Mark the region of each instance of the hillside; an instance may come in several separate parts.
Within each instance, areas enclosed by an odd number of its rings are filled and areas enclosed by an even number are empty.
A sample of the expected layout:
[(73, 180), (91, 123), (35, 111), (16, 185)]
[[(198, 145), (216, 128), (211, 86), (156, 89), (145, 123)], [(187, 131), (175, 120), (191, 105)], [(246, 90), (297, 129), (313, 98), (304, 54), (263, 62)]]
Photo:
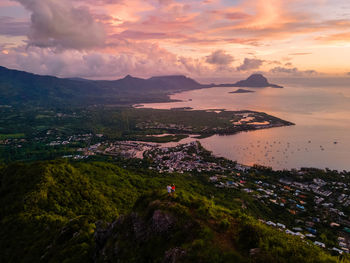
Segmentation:
[[(18, 163), (0, 167), (0, 234), (0, 262), (338, 262), (336, 257), (332, 257), (317, 247), (302, 242), (299, 238), (288, 236), (282, 232), (266, 226), (241, 211), (241, 200), (230, 191), (219, 191), (208, 183), (204, 177), (195, 176), (175, 175), (171, 177), (148, 171), (140, 172), (124, 170), (112, 163), (102, 162), (81, 162), (51, 161), (22, 164)], [(177, 184), (177, 193), (169, 197), (165, 191), (165, 186), (172, 183)], [(249, 209), (255, 204), (245, 199)]]
[(85, 106), (99, 104), (125, 105), (143, 102), (148, 102), (169, 101), (168, 95), (174, 92), (200, 88), (206, 86), (200, 84), (193, 80), (184, 76), (170, 76), (154, 77), (147, 79), (136, 78), (128, 76), (122, 79), (111, 81), (98, 81), (79, 79), (74, 78), (68, 79), (59, 78), (51, 76), (42, 76), (20, 71), (8, 69), (4, 67), (0, 67), (0, 105), (28, 105), (49, 107), (72, 106)]
[[(204, 88), (208, 88), (214, 86), (201, 84), (190, 78), (180, 75), (152, 77), (148, 79), (136, 78), (129, 75), (124, 78), (117, 80), (100, 80), (96, 81), (77, 78), (71, 78), (67, 79), (50, 76), (42, 76), (21, 71), (8, 69), (0, 66), (0, 105), (24, 106), (59, 107), (82, 107), (94, 105), (129, 105), (138, 103), (157, 102), (163, 102), (170, 101), (169, 95), (176, 92)], [(254, 74), (246, 80), (240, 81), (234, 84), (221, 84), (216, 86), (255, 87), (272, 87), (281, 88), (280, 86), (268, 83), (266, 78), (258, 74)]]

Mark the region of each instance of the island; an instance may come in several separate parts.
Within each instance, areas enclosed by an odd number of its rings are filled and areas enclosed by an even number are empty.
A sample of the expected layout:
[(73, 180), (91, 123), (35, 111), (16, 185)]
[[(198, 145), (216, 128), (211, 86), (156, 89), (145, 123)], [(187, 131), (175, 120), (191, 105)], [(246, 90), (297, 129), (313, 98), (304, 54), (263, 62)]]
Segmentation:
[(248, 90), (244, 89), (238, 89), (236, 90), (228, 93), (231, 93), (229, 94), (242, 93), (254, 93), (255, 91)]
[(274, 84), (269, 83), (267, 79), (261, 74), (253, 74), (246, 79), (247, 80), (242, 80), (237, 82), (233, 84), (221, 84), (216, 86), (219, 87), (242, 87), (261, 88), (266, 87), (279, 88), (283, 88), (282, 86)]

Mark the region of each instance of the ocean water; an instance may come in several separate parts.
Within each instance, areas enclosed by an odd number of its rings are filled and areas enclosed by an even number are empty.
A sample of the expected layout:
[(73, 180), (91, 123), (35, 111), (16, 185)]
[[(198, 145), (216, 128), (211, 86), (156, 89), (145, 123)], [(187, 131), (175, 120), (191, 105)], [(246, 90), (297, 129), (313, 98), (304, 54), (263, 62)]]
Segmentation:
[(259, 130), (224, 136), (215, 135), (211, 137), (199, 140), (203, 146), (218, 156), (222, 156), (246, 165), (260, 164), (273, 167), (275, 169), (287, 169), (305, 167), (326, 168), (340, 170), (350, 170), (350, 85), (320, 85), (304, 86), (286, 84), (284, 89), (266, 88), (245, 88), (256, 92), (253, 93), (228, 93), (238, 88), (232, 87), (220, 87), (190, 91), (171, 95), (172, 99), (181, 100), (180, 102), (145, 104), (143, 106), (148, 108), (167, 109), (181, 107), (191, 107), (195, 109), (203, 109), (250, 110), (261, 111), (292, 122), (296, 124), (295, 126)]

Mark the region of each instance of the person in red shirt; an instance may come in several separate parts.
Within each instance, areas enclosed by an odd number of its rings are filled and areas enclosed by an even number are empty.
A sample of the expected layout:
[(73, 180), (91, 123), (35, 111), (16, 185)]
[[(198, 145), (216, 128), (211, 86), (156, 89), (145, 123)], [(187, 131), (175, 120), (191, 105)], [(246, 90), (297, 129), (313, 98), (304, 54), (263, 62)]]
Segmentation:
[(171, 189), (172, 193), (176, 192), (175, 191), (175, 184), (172, 184)]

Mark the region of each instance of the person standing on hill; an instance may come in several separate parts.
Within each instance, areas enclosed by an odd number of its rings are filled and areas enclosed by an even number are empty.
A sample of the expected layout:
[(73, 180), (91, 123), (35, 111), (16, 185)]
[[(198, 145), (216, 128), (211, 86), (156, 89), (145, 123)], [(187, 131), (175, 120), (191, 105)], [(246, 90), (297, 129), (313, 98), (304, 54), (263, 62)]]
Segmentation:
[(175, 191), (175, 184), (172, 184), (171, 188), (171, 192), (174, 193)]
[(171, 195), (172, 189), (173, 188), (169, 185), (167, 185), (167, 189), (168, 195)]

